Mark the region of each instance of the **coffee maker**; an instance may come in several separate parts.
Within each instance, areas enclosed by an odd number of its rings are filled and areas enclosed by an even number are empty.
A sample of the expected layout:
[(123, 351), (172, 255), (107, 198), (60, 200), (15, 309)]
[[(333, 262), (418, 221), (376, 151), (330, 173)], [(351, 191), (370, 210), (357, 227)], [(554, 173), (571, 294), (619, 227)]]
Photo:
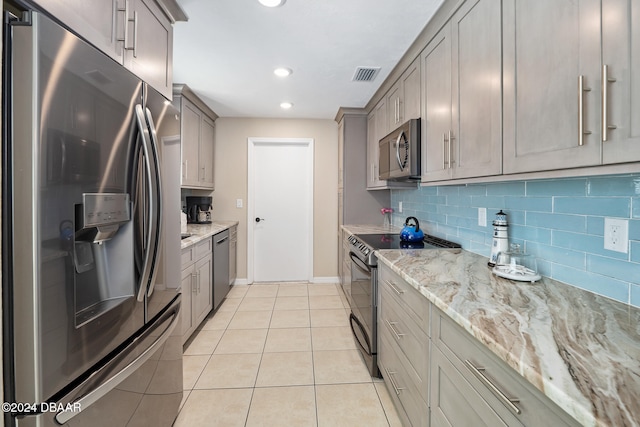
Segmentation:
[(212, 211), (212, 197), (208, 196), (186, 196), (187, 218), (187, 222), (193, 224), (210, 224), (212, 216), (211, 209)]

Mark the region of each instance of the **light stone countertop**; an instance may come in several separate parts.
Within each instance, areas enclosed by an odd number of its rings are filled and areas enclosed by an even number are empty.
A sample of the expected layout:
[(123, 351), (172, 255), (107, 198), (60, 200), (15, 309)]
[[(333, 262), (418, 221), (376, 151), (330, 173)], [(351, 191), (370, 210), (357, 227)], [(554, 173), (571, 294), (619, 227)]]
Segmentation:
[(640, 426), (640, 309), (546, 278), (534, 283), (512, 281), (494, 276), (487, 266), (487, 258), (461, 249), (441, 249), (437, 250), (377, 250), (379, 262), (388, 266), (478, 340), (584, 426)]
[(184, 249), (216, 234), (230, 228), (240, 222), (236, 221), (213, 221), (212, 224), (187, 224), (187, 233), (191, 234), (193, 235), (189, 237), (181, 240), (181, 249)]

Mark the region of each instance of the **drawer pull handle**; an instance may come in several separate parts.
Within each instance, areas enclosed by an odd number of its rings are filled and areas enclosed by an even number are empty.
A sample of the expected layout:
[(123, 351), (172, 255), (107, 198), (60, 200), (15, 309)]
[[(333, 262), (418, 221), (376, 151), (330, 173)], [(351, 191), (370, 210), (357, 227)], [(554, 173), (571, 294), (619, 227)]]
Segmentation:
[(390, 322), (390, 321), (385, 319), (385, 321), (388, 327), (393, 333), (396, 337), (397, 340), (401, 339), (405, 334), (398, 332), (395, 326), (398, 323), (396, 322)]
[(405, 291), (400, 289), (393, 283), (388, 280), (385, 280), (385, 281), (389, 287), (390, 287), (399, 295), (401, 295), (405, 293)]
[(508, 397), (485, 376), (484, 372), (485, 368), (478, 368), (474, 366), (472, 362), (467, 359), (465, 362), (466, 366), (470, 369), (473, 374), (485, 384), (499, 399), (503, 401), (504, 404), (516, 414), (521, 414), (521, 409), (516, 406), (515, 403), (519, 403), (521, 401), (518, 399), (513, 399)]
[(395, 376), (395, 372), (391, 372), (388, 368), (385, 368), (385, 370), (393, 388), (396, 394), (396, 395), (400, 395), (400, 392), (405, 389), (404, 388), (398, 387), (393, 377), (394, 374)]

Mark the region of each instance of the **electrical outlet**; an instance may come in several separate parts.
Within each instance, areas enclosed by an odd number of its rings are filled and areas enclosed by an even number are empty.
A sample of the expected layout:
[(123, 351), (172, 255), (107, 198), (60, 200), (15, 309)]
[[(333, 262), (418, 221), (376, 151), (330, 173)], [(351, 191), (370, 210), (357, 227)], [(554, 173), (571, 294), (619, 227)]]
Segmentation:
[(398, 208), (398, 212), (401, 213), (403, 212), (403, 202), (401, 201), (400, 200)]
[(242, 208), (243, 206), (243, 199), (236, 199), (236, 208)]
[(628, 239), (628, 220), (609, 218), (605, 218), (604, 223), (604, 249), (610, 250), (623, 253), (628, 253), (629, 240)]
[(484, 227), (488, 226), (487, 225), (487, 212), (486, 208), (478, 208), (478, 225)]

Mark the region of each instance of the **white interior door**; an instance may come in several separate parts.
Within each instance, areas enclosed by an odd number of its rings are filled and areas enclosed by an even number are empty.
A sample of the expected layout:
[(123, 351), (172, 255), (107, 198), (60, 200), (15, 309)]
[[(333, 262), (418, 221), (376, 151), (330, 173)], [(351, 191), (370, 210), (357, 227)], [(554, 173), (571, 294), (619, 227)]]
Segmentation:
[(249, 239), (248, 270), (250, 282), (300, 281), (310, 281), (313, 276), (312, 258), (313, 230), (313, 139), (267, 138), (249, 138), (249, 178), (248, 235)]

